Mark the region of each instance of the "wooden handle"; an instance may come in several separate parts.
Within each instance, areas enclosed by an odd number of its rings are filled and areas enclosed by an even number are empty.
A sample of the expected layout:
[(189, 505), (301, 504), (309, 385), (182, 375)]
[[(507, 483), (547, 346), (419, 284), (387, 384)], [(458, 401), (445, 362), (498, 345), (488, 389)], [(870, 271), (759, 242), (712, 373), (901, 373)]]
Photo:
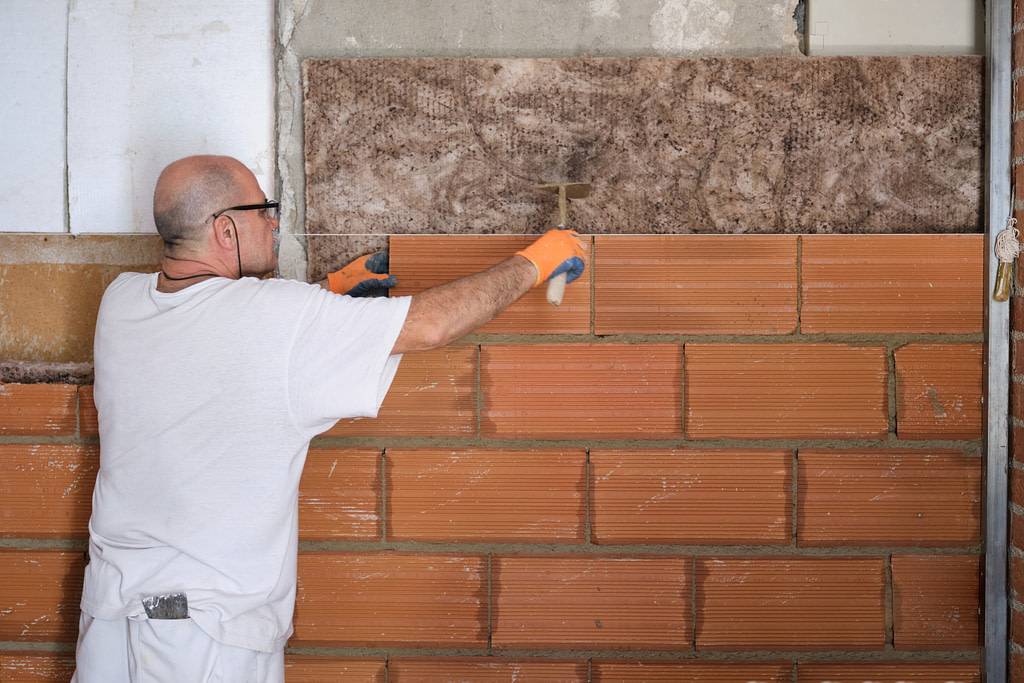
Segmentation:
[(547, 294), (547, 301), (554, 306), (559, 306), (563, 298), (567, 282), (567, 273), (561, 273), (548, 279)]

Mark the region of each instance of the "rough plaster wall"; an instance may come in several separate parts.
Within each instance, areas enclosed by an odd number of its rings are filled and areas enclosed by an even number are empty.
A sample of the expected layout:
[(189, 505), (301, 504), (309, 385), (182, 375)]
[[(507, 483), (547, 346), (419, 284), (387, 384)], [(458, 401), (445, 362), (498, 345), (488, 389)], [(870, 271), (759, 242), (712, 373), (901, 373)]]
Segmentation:
[(304, 183), (301, 61), (306, 58), (508, 57), (513, 58), (568, 57), (581, 55), (642, 57), (697, 56), (749, 57), (756, 56), (796, 56), (800, 54), (795, 13), (799, 0), (576, 0), (554, 3), (543, 0), (481, 1), (429, 0), (414, 4), (391, 0), (367, 4), (356, 0), (278, 0), (278, 159), (283, 207), (280, 273), (285, 277), (306, 280)]

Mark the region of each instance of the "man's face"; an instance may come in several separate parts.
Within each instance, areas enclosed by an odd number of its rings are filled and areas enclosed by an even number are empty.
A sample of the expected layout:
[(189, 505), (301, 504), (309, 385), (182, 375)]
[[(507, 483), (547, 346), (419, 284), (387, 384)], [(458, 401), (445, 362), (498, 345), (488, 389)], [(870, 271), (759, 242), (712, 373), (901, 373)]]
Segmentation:
[[(243, 275), (260, 277), (275, 270), (278, 264), (276, 232), (279, 226), (276, 210), (261, 209), (232, 212), (238, 234), (238, 243)], [(259, 204), (266, 203), (267, 199), (254, 176), (249, 172), (245, 185), (244, 204)]]

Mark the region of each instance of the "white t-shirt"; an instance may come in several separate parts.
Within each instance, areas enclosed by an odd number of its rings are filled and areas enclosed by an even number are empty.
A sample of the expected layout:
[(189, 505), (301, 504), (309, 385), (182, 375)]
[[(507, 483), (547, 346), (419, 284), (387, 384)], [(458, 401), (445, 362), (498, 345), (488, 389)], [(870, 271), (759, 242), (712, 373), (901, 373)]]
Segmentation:
[(99, 311), (95, 340), (95, 399), (99, 415), (101, 456), (90, 524), (90, 561), (86, 570), (82, 610), (99, 619), (114, 619), (142, 615), (141, 597), (185, 591), (192, 620), (212, 637), (227, 645), (265, 651), (281, 650), (291, 633), (296, 584), (298, 485), (310, 440), (343, 417), (376, 415), (401, 359), (390, 354), (408, 312), (409, 298), (350, 298), (299, 281), (211, 278), (173, 294), (156, 291), (157, 275), (130, 273), (119, 276), (106, 291)]

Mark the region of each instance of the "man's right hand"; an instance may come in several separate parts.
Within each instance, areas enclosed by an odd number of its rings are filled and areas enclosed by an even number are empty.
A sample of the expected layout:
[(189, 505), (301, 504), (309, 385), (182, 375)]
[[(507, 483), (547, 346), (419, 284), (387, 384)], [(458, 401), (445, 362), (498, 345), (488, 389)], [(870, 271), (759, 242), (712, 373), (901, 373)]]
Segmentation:
[(585, 268), (586, 246), (580, 235), (572, 230), (552, 229), (525, 249), (516, 253), (530, 261), (537, 270), (538, 276), (534, 286), (538, 285), (555, 275), (566, 273), (566, 282), (571, 282), (581, 276)]

